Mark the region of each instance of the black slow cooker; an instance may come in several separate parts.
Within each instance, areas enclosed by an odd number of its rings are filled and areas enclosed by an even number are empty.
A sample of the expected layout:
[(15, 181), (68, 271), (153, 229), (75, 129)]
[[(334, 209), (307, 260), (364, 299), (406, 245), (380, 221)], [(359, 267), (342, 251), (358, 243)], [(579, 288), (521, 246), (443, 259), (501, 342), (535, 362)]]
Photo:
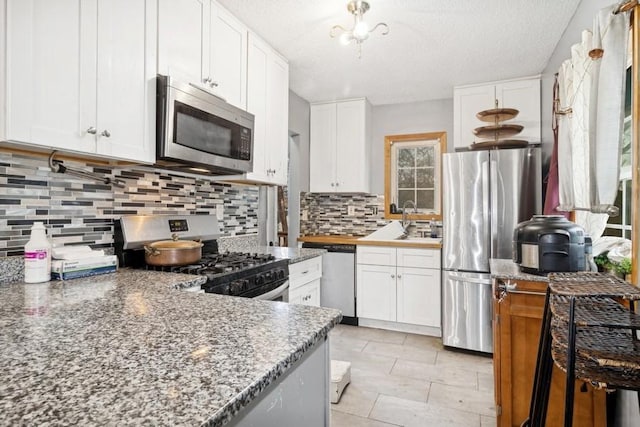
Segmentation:
[(518, 264), (523, 272), (542, 275), (551, 272), (568, 272), (583, 271), (588, 268), (587, 253), (591, 253), (591, 239), (585, 233), (583, 228), (562, 216), (552, 215), (536, 215), (530, 220), (518, 224), (514, 231), (513, 244), (513, 261)]

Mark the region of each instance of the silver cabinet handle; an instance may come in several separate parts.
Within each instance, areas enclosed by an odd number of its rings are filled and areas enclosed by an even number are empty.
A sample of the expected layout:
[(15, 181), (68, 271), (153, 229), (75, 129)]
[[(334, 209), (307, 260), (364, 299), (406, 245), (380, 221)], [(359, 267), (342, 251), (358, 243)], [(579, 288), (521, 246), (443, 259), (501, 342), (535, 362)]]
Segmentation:
[(206, 84), (207, 83), (211, 82), (211, 78), (209, 77), (205, 77), (207, 78), (203, 78), (202, 82)]
[(94, 127), (92, 126), (90, 127), (85, 131), (89, 134), (95, 135), (97, 133), (97, 129)]
[(393, 273), (391, 276), (392, 279), (396, 277), (395, 276)]
[(397, 275), (397, 278), (400, 279), (403, 277), (401, 275)]
[(211, 88), (220, 86), (219, 85), (219, 83), (215, 81), (211, 81), (211, 79), (209, 84)]
[(336, 187), (340, 185), (339, 184), (337, 181), (336, 186)]
[(331, 186), (333, 187), (336, 185), (333, 183), (331, 183)]
[(306, 270), (304, 271), (300, 274), (304, 274), (302, 275), (307, 274), (309, 273), (309, 270)]
[(101, 134), (102, 136), (107, 137), (107, 138), (111, 136), (110, 132), (109, 131), (105, 129)]

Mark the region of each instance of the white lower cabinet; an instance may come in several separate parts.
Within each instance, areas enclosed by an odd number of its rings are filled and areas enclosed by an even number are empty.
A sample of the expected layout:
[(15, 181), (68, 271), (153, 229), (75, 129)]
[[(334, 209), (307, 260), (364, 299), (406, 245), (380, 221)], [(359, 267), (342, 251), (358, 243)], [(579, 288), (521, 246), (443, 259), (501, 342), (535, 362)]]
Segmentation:
[(289, 303), (316, 306), (320, 306), (320, 285), (322, 274), (322, 256), (318, 256), (307, 260), (289, 265)]
[(441, 286), (440, 265), (440, 249), (395, 248), (391, 247), (358, 246), (357, 251), (356, 283), (357, 291), (357, 316), (361, 318), (440, 328), (440, 290)]

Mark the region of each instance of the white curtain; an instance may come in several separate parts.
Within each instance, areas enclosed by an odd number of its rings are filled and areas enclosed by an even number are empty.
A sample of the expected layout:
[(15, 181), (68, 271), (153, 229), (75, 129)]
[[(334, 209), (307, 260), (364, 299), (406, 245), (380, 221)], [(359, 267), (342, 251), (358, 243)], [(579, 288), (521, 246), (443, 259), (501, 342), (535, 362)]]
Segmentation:
[(606, 214), (592, 212), (602, 212), (615, 202), (618, 188), (624, 105), (626, 58), (629, 27), (629, 19), (625, 13), (613, 14), (616, 4), (599, 11), (594, 21), (593, 31), (583, 30), (581, 42), (571, 47), (571, 57), (562, 64), (558, 73), (559, 89), (559, 110), (566, 112), (558, 119), (558, 165), (560, 210), (572, 210), (576, 208), (591, 208), (591, 212), (576, 211), (575, 221), (595, 240), (602, 235), (608, 218)]

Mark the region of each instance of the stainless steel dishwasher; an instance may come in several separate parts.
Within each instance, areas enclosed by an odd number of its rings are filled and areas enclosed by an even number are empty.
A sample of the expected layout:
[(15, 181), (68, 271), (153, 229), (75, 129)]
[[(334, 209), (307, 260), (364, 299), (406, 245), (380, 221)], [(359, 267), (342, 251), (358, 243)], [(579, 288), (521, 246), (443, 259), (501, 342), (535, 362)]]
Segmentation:
[(355, 258), (356, 246), (347, 244), (330, 244), (310, 242), (304, 242), (302, 246), (304, 248), (326, 249), (328, 252), (323, 255), (323, 271), (322, 271), (320, 299), (322, 307), (335, 308), (341, 310), (343, 317), (341, 323), (358, 326), (358, 321), (356, 313), (355, 274)]

